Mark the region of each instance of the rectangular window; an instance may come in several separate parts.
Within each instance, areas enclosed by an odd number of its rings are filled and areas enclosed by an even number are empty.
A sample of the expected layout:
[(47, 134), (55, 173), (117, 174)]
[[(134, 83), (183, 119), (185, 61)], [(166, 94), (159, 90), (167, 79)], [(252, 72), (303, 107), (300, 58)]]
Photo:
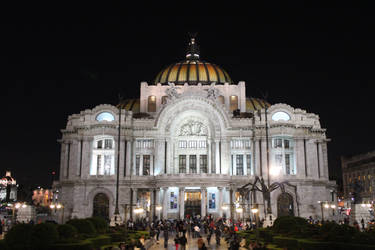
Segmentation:
[(281, 167), (282, 167), (282, 154), (276, 154), (275, 157), (275, 162), (276, 166)]
[(104, 155), (104, 175), (111, 175), (112, 157), (111, 155)]
[(105, 149), (112, 149), (112, 140), (110, 139), (105, 139)]
[(179, 173), (186, 173), (186, 155), (179, 155)]
[(282, 148), (282, 139), (277, 138), (275, 139), (274, 140), (274, 147), (277, 148)]
[(236, 155), (236, 175), (243, 175), (243, 155)]
[(233, 111), (238, 109), (238, 97), (233, 95), (231, 96), (230, 97), (230, 111)]
[(150, 175), (150, 155), (143, 155), (143, 175), (147, 176)]
[(289, 149), (290, 147), (290, 141), (288, 140), (284, 140), (284, 147), (285, 149)]
[(290, 158), (290, 155), (289, 154), (285, 154), (285, 164), (286, 174), (289, 174), (287, 175), (291, 174)]
[(161, 100), (161, 104), (166, 104), (167, 102), (167, 96), (162, 96)]
[(139, 176), (140, 174), (140, 155), (136, 155), (136, 175)]
[(156, 96), (149, 96), (148, 99), (148, 112), (156, 112)]
[(252, 174), (251, 169), (251, 155), (249, 154), (247, 154), (246, 157), (247, 174), (247, 175), (251, 175)]
[(200, 155), (200, 172), (203, 173), (207, 173), (207, 155)]
[(102, 165), (101, 161), (102, 157), (101, 155), (97, 155), (97, 171), (98, 175), (103, 175), (104, 173), (104, 171), (102, 169)]
[(197, 168), (196, 155), (190, 155), (189, 158), (189, 163), (190, 173), (197, 173)]
[(104, 141), (100, 140), (98, 141), (97, 142), (97, 149), (102, 149), (103, 147), (103, 142)]

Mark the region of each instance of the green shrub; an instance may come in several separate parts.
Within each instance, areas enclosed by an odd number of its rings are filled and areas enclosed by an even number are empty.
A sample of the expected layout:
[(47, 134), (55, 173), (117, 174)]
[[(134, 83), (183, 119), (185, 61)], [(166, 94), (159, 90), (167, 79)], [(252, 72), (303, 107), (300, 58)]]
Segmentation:
[(5, 241), (6, 240), (0, 240), (0, 250), (8, 250), (8, 247)]
[(272, 242), (273, 240), (273, 235), (271, 230), (266, 228), (260, 228), (256, 230), (256, 234), (257, 238), (261, 238), (264, 242)]
[(55, 244), (51, 246), (51, 249), (58, 250), (92, 250), (93, 248), (93, 244), (92, 242), (88, 240), (84, 240), (76, 243), (63, 243)]
[(92, 236), (96, 234), (96, 232), (95, 228), (93, 224), (90, 220), (86, 219), (72, 219), (67, 222), (67, 224), (69, 224), (73, 226), (77, 229), (78, 233), (84, 235), (85, 237), (88, 236)]
[(278, 233), (292, 235), (301, 236), (302, 234), (306, 234), (306, 230), (307, 232), (310, 227), (309, 228), (309, 224), (306, 219), (300, 217), (286, 216), (281, 216), (276, 219), (272, 228), (272, 230)]
[(59, 235), (60, 240), (64, 240), (71, 239), (75, 238), (77, 235), (77, 229), (73, 226), (69, 224), (61, 224), (57, 226), (57, 228)]
[(277, 236), (273, 238), (275, 244), (280, 247), (285, 247), (289, 250), (298, 249), (298, 240), (294, 238), (290, 238), (286, 237)]
[(100, 217), (92, 217), (87, 219), (90, 221), (91, 221), (95, 228), (98, 233), (103, 233), (107, 232), (108, 228), (108, 224), (106, 220), (104, 218)]
[(5, 236), (5, 241), (7, 245), (10, 250), (15, 249), (27, 249), (29, 248), (33, 226), (29, 224), (17, 224), (19, 225), (14, 225)]
[(111, 238), (111, 242), (118, 242), (125, 241), (125, 237), (126, 238), (124, 233), (110, 233), (112, 234), (108, 234)]
[(87, 239), (91, 241), (94, 248), (98, 248), (104, 245), (109, 245), (111, 242), (111, 237), (106, 235), (100, 235), (100, 236), (93, 238), (91, 238)]
[(59, 237), (58, 232), (55, 225), (50, 223), (41, 223), (43, 224), (39, 224), (35, 225), (32, 229), (31, 236), (32, 247), (35, 249), (50, 249), (50, 246), (55, 243), (58, 239)]
[(315, 249), (324, 250), (329, 250), (333, 249), (333, 247), (332, 243), (328, 242), (312, 241), (311, 240), (299, 239), (298, 241), (298, 245), (300, 249), (309, 250), (317, 250)]

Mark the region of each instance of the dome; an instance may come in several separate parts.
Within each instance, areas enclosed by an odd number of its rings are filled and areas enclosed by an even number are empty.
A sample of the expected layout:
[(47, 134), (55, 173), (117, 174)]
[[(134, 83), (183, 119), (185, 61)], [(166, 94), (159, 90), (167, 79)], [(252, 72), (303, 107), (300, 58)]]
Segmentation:
[(172, 82), (176, 84), (182, 84), (187, 83), (193, 85), (200, 83), (203, 84), (211, 84), (213, 81), (217, 84), (222, 84), (227, 83), (232, 84), (233, 82), (228, 74), (225, 70), (218, 66), (214, 64), (207, 62), (199, 60), (199, 49), (195, 42), (195, 38), (191, 38), (191, 40), (188, 46), (186, 57), (186, 60), (172, 64), (165, 68), (159, 73), (155, 79), (154, 84), (160, 83), (163, 84), (167, 84), (168, 82)]

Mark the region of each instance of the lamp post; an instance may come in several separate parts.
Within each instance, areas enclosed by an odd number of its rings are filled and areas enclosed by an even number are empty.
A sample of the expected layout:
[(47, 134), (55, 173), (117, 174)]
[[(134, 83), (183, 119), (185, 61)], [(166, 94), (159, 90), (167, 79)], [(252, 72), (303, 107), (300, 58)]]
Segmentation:
[[(60, 203), (50, 203), (52, 204), (48, 207), (52, 208), (50, 209), (54, 211), (56, 217), (56, 215), (57, 211), (61, 209), (62, 209), (62, 217), (61, 224), (63, 223), (64, 217), (64, 205)], [(57, 219), (58, 224), (59, 223), (59, 219)]]
[(258, 204), (253, 204), (255, 205), (251, 208), (251, 212), (252, 212), (254, 216), (255, 224), (255, 225), (257, 229), (259, 224), (258, 221), (259, 223), (258, 214), (259, 210), (258, 208)]

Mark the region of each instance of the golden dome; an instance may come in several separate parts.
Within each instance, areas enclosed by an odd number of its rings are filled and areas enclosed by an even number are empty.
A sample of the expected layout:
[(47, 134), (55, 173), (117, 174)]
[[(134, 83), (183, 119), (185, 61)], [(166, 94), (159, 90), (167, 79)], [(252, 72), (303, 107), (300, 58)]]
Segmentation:
[(222, 84), (227, 83), (232, 84), (233, 82), (229, 76), (227, 72), (220, 67), (214, 64), (207, 62), (199, 60), (199, 50), (198, 46), (195, 42), (195, 38), (191, 38), (191, 40), (188, 46), (186, 57), (186, 60), (170, 65), (161, 71), (157, 76), (153, 84), (161, 83), (162, 84), (167, 84), (168, 82), (172, 82), (176, 84), (182, 84), (186, 83), (191, 84), (196, 84), (200, 83), (205, 84), (210, 84), (214, 82), (218, 84)]

